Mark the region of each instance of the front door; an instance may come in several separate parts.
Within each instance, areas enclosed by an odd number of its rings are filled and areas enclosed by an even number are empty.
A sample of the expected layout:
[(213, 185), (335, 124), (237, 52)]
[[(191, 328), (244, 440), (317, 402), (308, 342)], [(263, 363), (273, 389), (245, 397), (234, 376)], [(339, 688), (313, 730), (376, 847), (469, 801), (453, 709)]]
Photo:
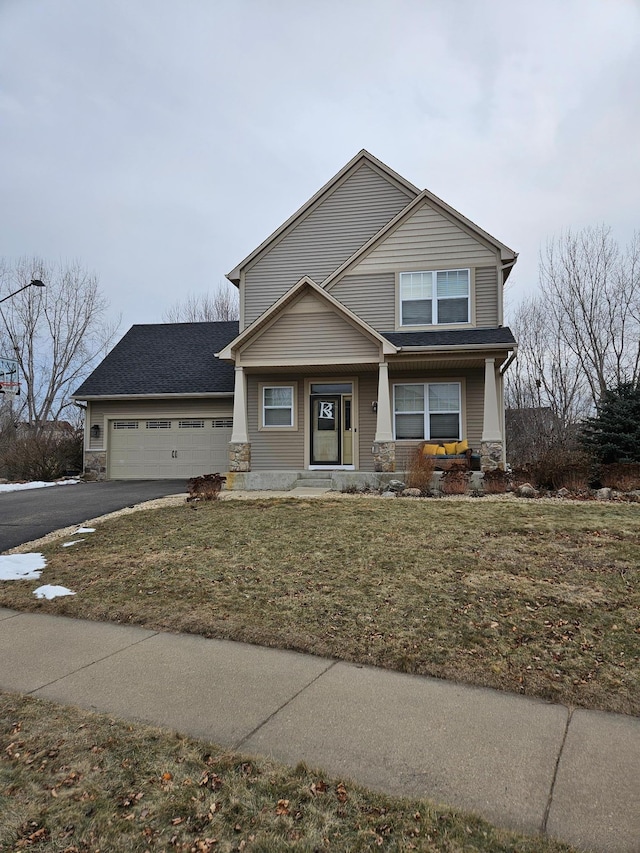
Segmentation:
[(310, 390), (311, 440), (310, 465), (315, 466), (353, 466), (353, 436), (352, 413), (353, 388), (352, 383), (313, 383)]
[(341, 465), (342, 430), (341, 401), (341, 396), (315, 395), (311, 397), (312, 415), (312, 429), (311, 464), (320, 465)]

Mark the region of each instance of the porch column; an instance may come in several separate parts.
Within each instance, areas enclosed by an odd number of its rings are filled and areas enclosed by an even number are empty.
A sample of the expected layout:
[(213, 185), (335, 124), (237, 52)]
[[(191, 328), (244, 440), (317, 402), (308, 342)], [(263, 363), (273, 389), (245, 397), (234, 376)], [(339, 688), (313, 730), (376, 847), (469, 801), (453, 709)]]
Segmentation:
[(243, 368), (235, 366), (234, 371), (235, 375), (234, 390), (233, 426), (229, 449), (229, 472), (245, 472), (251, 470), (250, 458), (251, 448), (248, 437), (246, 379)]
[(502, 456), (503, 442), (500, 423), (495, 365), (495, 358), (486, 358), (485, 363), (483, 429), (481, 443), (481, 464), (482, 470), (492, 470), (503, 467)]
[(376, 429), (372, 451), (374, 458), (374, 471), (389, 472), (395, 471), (395, 442), (393, 437), (388, 367), (387, 362), (380, 362), (379, 369)]

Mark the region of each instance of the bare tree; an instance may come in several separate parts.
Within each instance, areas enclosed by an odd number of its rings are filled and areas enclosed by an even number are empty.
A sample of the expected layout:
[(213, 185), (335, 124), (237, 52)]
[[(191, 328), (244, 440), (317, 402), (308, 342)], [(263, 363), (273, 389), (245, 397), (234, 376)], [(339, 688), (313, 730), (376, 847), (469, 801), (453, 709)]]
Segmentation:
[(547, 310), (552, 314), (561, 339), (580, 365), (584, 376), (590, 387), (593, 404), (597, 404), (607, 389), (627, 382), (636, 383), (640, 377), (640, 235), (636, 234), (628, 247), (623, 251), (613, 238), (609, 227), (603, 225), (595, 228), (586, 228), (576, 233), (569, 231), (548, 243), (540, 265), (541, 286)]
[(518, 357), (513, 369), (506, 374), (507, 434), (507, 445), (511, 462), (517, 465), (532, 462), (551, 447), (570, 448), (575, 442), (576, 424), (589, 413), (591, 406), (591, 394), (579, 362), (565, 344), (554, 314), (549, 311), (543, 297), (535, 297), (524, 301), (517, 308), (511, 325), (518, 344)]
[(59, 418), (62, 412), (72, 404), (69, 397), (98, 359), (106, 353), (115, 337), (119, 322), (107, 322), (108, 301), (100, 293), (97, 277), (83, 268), (79, 262), (53, 264), (38, 258), (23, 258), (13, 263), (5, 262), (0, 271), (0, 296), (19, 290), (33, 279), (45, 281), (45, 288), (30, 287), (0, 305), (0, 346), (18, 362), (25, 393), (18, 398), (14, 417), (26, 420), (33, 427)]
[(163, 318), (166, 322), (204, 322), (237, 320), (239, 316), (239, 301), (237, 289), (230, 283), (221, 282), (213, 293), (195, 294), (188, 294), (184, 300), (175, 303), (164, 313)]
[(636, 234), (627, 249), (621, 249), (606, 225), (574, 232), (568, 231), (548, 243), (540, 259), (540, 295), (524, 301), (516, 308), (511, 325), (519, 345), (516, 367), (507, 375), (508, 436), (509, 456), (517, 462), (530, 461), (551, 447), (567, 448), (574, 442), (577, 425), (593, 412), (607, 390), (628, 382), (636, 385), (640, 377), (640, 236)]

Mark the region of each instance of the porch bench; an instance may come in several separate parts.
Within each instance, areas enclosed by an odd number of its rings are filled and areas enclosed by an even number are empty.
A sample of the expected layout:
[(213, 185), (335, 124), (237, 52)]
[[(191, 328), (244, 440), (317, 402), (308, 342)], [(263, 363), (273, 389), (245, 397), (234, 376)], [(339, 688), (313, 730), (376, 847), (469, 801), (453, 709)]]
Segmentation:
[[(466, 470), (473, 470), (477, 471), (481, 470), (481, 459), (480, 454), (474, 453), (466, 441), (460, 442), (451, 442), (456, 447), (452, 448), (450, 444), (444, 445), (436, 445), (426, 442), (420, 444), (422, 455), (432, 457), (435, 461), (435, 470), (444, 471), (455, 469)], [(459, 452), (446, 452), (455, 448)]]

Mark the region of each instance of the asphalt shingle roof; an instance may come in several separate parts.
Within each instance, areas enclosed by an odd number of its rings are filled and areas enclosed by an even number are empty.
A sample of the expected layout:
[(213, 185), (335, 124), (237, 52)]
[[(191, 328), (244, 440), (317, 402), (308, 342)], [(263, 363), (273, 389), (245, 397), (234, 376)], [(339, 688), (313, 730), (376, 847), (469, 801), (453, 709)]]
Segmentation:
[(514, 346), (516, 342), (511, 331), (507, 326), (497, 328), (482, 328), (405, 332), (381, 332), (394, 346), (418, 347), (440, 347), (489, 344)]
[(81, 400), (85, 396), (99, 396), (192, 393), (234, 393), (234, 367), (215, 358), (215, 353), (219, 351), (238, 335), (238, 321), (134, 325), (73, 395)]

